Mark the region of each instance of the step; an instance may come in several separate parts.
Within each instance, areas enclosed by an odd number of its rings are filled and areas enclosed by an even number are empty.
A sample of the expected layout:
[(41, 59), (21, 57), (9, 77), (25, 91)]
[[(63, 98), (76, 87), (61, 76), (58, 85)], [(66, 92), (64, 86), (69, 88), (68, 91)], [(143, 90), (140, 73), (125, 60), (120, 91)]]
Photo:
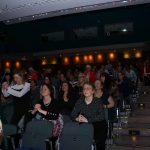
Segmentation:
[(123, 145), (121, 146), (133, 146), (146, 147), (150, 149), (150, 137), (140, 136), (136, 135), (138, 136), (133, 135), (135, 136), (131, 135), (126, 136), (128, 135), (119, 135), (119, 137), (114, 139), (114, 144), (119, 146)]
[[(132, 146), (128, 146), (120, 145), (115, 145), (113, 146), (109, 146), (109, 150), (150, 150), (150, 148), (148, 147)], [(107, 150), (107, 149), (106, 148), (106, 150)]]
[(149, 97), (143, 97), (145, 98), (141, 97), (143, 98), (139, 98), (135, 101), (138, 102), (150, 102), (150, 95)]
[(150, 117), (150, 109), (146, 108), (138, 108), (134, 110), (134, 112), (136, 116), (140, 115), (144, 116), (142, 115), (147, 115), (145, 116), (149, 115)]
[(150, 108), (150, 102), (136, 102), (134, 106), (135, 106), (136, 110), (138, 108)]
[[(122, 124), (122, 128), (123, 129), (119, 128), (119, 135), (129, 135), (129, 130), (131, 135), (132, 133), (133, 135), (138, 134), (141, 136), (149, 136), (150, 138), (150, 124), (144, 124), (140, 123), (138, 124), (132, 123), (128, 123), (126, 124)], [(115, 133), (116, 135), (117, 130), (115, 127), (113, 130), (114, 135)]]
[[(150, 123), (150, 116), (146, 116), (144, 115), (142, 116), (141, 114), (140, 116), (136, 116), (132, 117), (128, 116), (130, 117), (124, 119), (128, 121), (126, 122), (139, 123)], [(121, 118), (122, 121), (124, 118)]]

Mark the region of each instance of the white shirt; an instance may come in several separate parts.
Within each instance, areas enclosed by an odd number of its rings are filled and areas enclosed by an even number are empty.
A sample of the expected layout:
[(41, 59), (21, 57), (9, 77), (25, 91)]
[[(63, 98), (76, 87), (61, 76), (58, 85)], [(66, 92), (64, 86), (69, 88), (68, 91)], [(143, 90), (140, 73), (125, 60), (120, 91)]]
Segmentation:
[[(4, 89), (2, 89), (2, 94), (3, 92), (4, 97), (9, 97), (7, 96), (11, 95), (18, 97), (21, 97), (27, 93), (29, 90), (30, 92), (30, 83), (25, 82), (25, 84), (17, 85), (19, 84), (11, 85), (8, 87), (8, 90)], [(17, 90), (21, 90), (22, 91), (17, 91)]]

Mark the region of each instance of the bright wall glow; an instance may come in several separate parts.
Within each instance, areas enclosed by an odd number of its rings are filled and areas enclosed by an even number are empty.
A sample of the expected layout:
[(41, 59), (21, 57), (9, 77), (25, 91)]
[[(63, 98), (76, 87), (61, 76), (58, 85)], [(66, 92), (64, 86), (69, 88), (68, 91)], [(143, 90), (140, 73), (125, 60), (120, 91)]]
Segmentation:
[(18, 70), (20, 67), (20, 62), (16, 62), (15, 65), (15, 66)]
[(66, 57), (62, 58), (62, 64), (65, 65), (70, 65), (71, 63), (71, 61), (69, 57)]
[(105, 62), (105, 55), (103, 54), (99, 54), (95, 55), (95, 61), (96, 63), (100, 63)]
[(141, 52), (136, 52), (135, 54), (135, 58), (141, 58), (142, 56)]
[(128, 53), (124, 53), (124, 59), (126, 59), (130, 58), (130, 54)]
[(10, 62), (6, 62), (5, 64), (6, 68), (10, 68)]

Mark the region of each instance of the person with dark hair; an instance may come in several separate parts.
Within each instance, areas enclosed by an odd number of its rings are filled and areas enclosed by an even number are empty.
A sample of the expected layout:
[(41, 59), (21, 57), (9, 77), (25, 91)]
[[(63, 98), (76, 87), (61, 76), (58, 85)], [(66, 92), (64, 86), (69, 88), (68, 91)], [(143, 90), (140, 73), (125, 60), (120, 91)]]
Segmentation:
[(83, 85), (83, 91), (84, 97), (80, 97), (80, 98), (75, 105), (75, 106), (71, 114), (71, 117), (73, 121), (76, 121), (80, 123), (88, 123), (93, 124), (94, 128), (94, 137), (97, 142), (97, 150), (105, 150), (105, 143), (107, 136), (108, 126), (106, 120), (105, 122), (105, 117), (104, 108), (102, 102), (102, 100), (97, 98), (98, 97), (94, 97), (94, 91), (95, 93), (94, 85), (88, 82)]
[(58, 100), (60, 104), (60, 112), (61, 114), (70, 116), (75, 104), (78, 99), (79, 99), (80, 95), (76, 92), (68, 81), (64, 81), (62, 84), (61, 89), (59, 93)]
[(57, 85), (57, 90), (60, 91), (61, 89), (62, 83), (65, 81), (67, 81), (66, 77), (62, 72), (60, 75), (60, 79)]
[(72, 73), (70, 73), (69, 77), (69, 81), (73, 88), (74, 87), (75, 87), (77, 83), (77, 81), (75, 79), (75, 75)]
[(100, 80), (95, 80), (95, 84), (94, 82), (95, 87), (95, 91), (94, 96), (98, 98), (99, 99), (101, 99), (103, 104), (104, 108), (108, 108), (108, 118), (111, 122), (112, 121), (115, 119), (115, 114), (116, 116), (114, 106), (114, 101), (110, 94), (106, 91), (104, 83)]
[(31, 97), (31, 101), (33, 105), (34, 106), (40, 98), (40, 90), (37, 85), (37, 81), (35, 80), (31, 80), (31, 84), (30, 82), (31, 86), (30, 91)]
[(9, 86), (11, 84), (12, 80), (11, 74), (9, 73), (5, 73), (4, 77), (2, 81), (2, 83), (7, 82)]
[[(44, 79), (44, 84), (48, 84), (52, 85), (50, 76), (45, 76)], [(52, 86), (54, 90), (54, 95), (53, 95), (55, 99), (56, 97), (56, 91), (54, 86)], [(40, 88), (40, 92), (42, 89), (42, 85)], [(42, 95), (40, 95), (41, 100), (42, 99)]]
[(42, 86), (42, 90), (41, 92), (43, 99), (40, 99), (36, 104), (33, 109), (28, 111), (28, 112), (25, 116), (25, 121), (24, 123), (25, 125), (35, 117), (37, 118), (35, 119), (39, 119), (46, 120), (52, 122), (54, 126), (53, 127), (53, 136), (55, 136), (59, 137), (63, 127), (63, 119), (61, 115), (59, 113), (59, 104), (57, 100), (53, 98), (54, 96), (54, 92), (53, 87), (49, 84), (45, 84)]
[(30, 84), (26, 82), (25, 81), (24, 74), (22, 70), (15, 70), (14, 74), (13, 75), (14, 79), (12, 83), (13, 84), (9, 86), (7, 82), (4, 82), (2, 86), (2, 91), (5, 97), (10, 96), (8, 95), (12, 95), (13, 96), (14, 106), (14, 110), (12, 118), (10, 123), (14, 125), (17, 125), (20, 120), (24, 114), (25, 114), (27, 110), (29, 110), (31, 106), (30, 99)]
[(125, 76), (123, 72), (118, 72), (118, 78), (120, 79), (116, 80), (116, 83), (118, 87), (120, 93), (123, 93), (123, 98), (129, 101), (131, 110), (131, 116), (135, 116), (134, 111), (134, 104), (132, 95), (131, 95), (128, 83), (128, 80)]

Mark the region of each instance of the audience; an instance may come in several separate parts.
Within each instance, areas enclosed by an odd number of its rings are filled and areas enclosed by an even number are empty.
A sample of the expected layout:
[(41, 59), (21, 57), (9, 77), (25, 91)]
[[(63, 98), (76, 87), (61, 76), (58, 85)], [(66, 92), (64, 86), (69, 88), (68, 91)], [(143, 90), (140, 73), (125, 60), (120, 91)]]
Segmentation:
[(86, 78), (88, 82), (93, 83), (94, 83), (95, 79), (94, 71), (93, 73), (91, 70), (91, 66), (89, 65), (86, 66), (86, 71), (84, 73)]
[(32, 79), (33, 80), (36, 80), (37, 82), (37, 75), (34, 71), (32, 67), (31, 67), (28, 69), (29, 73), (27, 76), (27, 82), (30, 83)]
[(75, 81), (75, 76), (72, 72), (69, 76), (69, 81), (73, 88), (74, 87), (75, 87), (77, 83), (76, 79)]

